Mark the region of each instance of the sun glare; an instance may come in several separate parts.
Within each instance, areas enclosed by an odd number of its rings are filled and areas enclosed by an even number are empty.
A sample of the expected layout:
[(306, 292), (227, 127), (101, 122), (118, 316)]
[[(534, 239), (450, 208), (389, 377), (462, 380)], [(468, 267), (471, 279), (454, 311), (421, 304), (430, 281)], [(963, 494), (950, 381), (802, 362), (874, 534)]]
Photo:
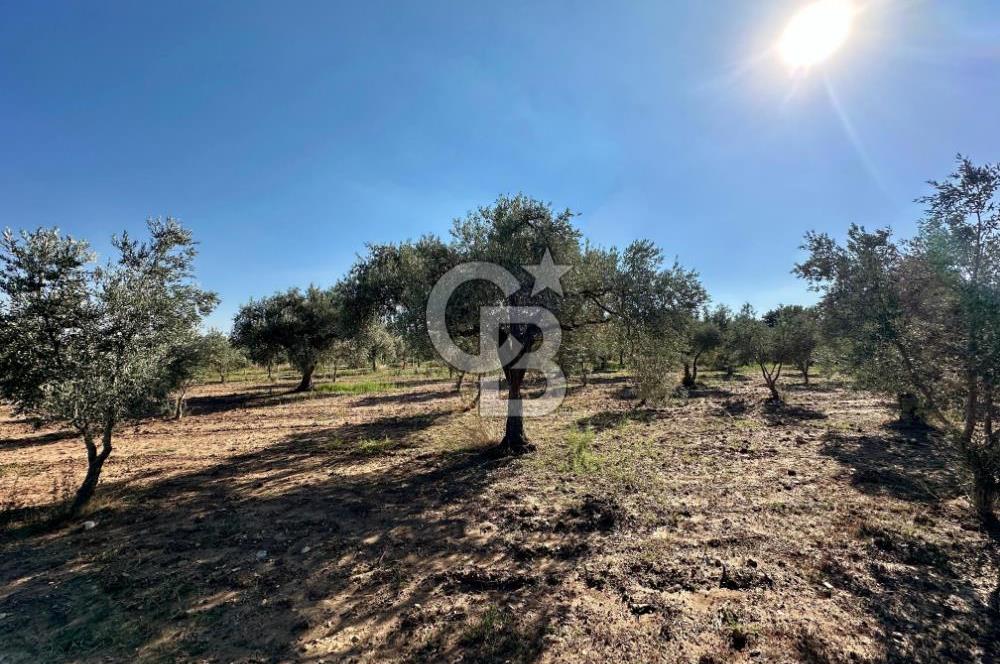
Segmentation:
[(854, 12), (854, 8), (849, 0), (819, 0), (802, 8), (789, 22), (779, 42), (779, 51), (784, 61), (794, 69), (808, 68), (826, 60), (844, 43), (849, 34)]

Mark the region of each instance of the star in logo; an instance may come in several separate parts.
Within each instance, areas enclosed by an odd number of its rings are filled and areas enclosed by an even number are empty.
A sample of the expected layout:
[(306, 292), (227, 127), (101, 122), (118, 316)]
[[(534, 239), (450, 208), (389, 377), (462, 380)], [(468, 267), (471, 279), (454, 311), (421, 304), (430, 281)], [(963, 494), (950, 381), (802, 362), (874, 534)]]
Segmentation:
[(537, 295), (547, 289), (551, 290), (562, 297), (563, 292), (560, 280), (565, 273), (572, 269), (571, 265), (556, 265), (547, 247), (539, 265), (522, 265), (526, 270), (532, 274), (534, 281), (531, 296)]

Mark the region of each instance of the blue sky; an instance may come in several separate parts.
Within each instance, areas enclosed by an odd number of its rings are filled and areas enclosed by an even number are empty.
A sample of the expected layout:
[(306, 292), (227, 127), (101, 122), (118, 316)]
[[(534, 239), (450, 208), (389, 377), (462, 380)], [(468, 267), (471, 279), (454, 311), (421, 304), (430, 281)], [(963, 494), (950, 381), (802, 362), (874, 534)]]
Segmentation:
[(866, 3), (844, 48), (806, 76), (792, 77), (772, 49), (800, 1), (468, 2), (28, 2), (0, 0), (0, 226), (23, 228), (55, 225), (106, 250), (108, 236), (123, 229), (139, 232), (148, 215), (174, 215), (193, 228), (200, 242), (199, 279), (224, 299), (210, 323), (225, 329), (240, 302), (290, 286), (333, 283), (366, 244), (446, 232), (452, 218), (503, 193), (521, 191), (577, 211), (585, 234), (602, 244), (622, 244), (647, 236), (700, 274), (717, 302), (769, 306), (812, 299), (790, 272), (804, 231), (815, 228), (841, 234), (850, 221), (912, 232), (925, 179), (947, 175), (959, 150), (982, 162), (1000, 160), (1000, 7), (993, 1), (874, 0)]

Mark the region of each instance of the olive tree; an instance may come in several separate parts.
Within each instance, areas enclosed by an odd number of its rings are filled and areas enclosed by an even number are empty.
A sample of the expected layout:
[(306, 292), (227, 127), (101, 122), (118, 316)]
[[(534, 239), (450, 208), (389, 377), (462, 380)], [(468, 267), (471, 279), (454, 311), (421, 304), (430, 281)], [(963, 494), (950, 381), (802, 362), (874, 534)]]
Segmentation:
[(732, 339), (740, 363), (756, 365), (760, 371), (765, 384), (769, 391), (771, 401), (780, 403), (784, 400), (778, 386), (783, 369), (791, 360), (790, 327), (787, 320), (782, 319), (774, 310), (763, 317), (758, 317), (752, 307), (747, 303), (735, 317), (732, 324)]
[(217, 330), (211, 330), (202, 337), (206, 355), (204, 361), (205, 365), (219, 377), (221, 383), (225, 383), (229, 374), (247, 366), (247, 356), (232, 344), (228, 336)]
[(332, 373), (330, 377), (333, 382), (337, 382), (339, 375), (339, 371), (341, 364), (349, 364), (357, 355), (355, 347), (351, 340), (342, 341), (342, 339), (334, 342), (330, 349), (324, 354), (323, 358), (327, 365), (332, 365)]
[(295, 288), (274, 295), (259, 301), (252, 301), (240, 309), (234, 321), (232, 336), (233, 344), (247, 352), (250, 357), (276, 358), (279, 350), (301, 374), (301, 380), (296, 389), (299, 393), (313, 389), (313, 375), (317, 367), (337, 341), (347, 338), (350, 324), (345, 312), (343, 293), (339, 287), (324, 289), (311, 286), (305, 291)]
[(171, 349), (165, 363), (165, 383), (173, 389), (172, 416), (178, 420), (183, 419), (186, 412), (187, 394), (198, 381), (205, 371), (209, 370), (212, 349), (207, 337), (193, 330), (188, 334), (181, 338)]
[[(495, 285), (481, 280), (462, 284), (448, 301), (447, 324), (451, 337), (479, 339), (482, 308), (537, 307), (554, 314), (565, 341), (587, 327), (605, 325), (614, 319), (634, 321), (636, 328), (665, 330), (701, 305), (703, 293), (694, 274), (678, 268), (662, 270), (662, 254), (650, 243), (637, 243), (624, 252), (596, 248), (584, 242), (569, 210), (555, 212), (550, 206), (525, 196), (504, 196), (454, 222), (449, 243), (430, 236), (415, 242), (370, 247), (368, 256), (355, 266), (351, 279), (355, 308), (392, 317), (408, 342), (430, 346), (426, 309), (432, 287), (448, 270), (462, 263), (479, 262), (500, 266), (517, 278), (518, 286), (506, 294)], [(542, 329), (533, 323), (506, 323), (500, 326), (500, 345), (519, 348), (501, 367), (507, 388), (508, 404), (504, 437), (498, 450), (505, 453), (521, 453), (531, 449), (524, 427), (520, 403), (527, 370), (519, 366), (523, 355), (539, 347), (543, 339)], [(524, 267), (537, 265), (548, 256), (557, 264), (572, 267), (555, 287), (536, 287), (534, 275)]]
[(901, 404), (919, 404), (920, 411), (955, 443), (972, 477), (972, 501), (983, 520), (995, 524), (994, 507), (1000, 488), (1000, 436), (997, 431), (997, 386), (1000, 379), (1000, 212), (997, 204), (1000, 170), (996, 165), (978, 166), (959, 156), (957, 171), (942, 181), (931, 181), (932, 194), (920, 199), (927, 207), (916, 238), (909, 242), (896, 242), (888, 229), (869, 231), (853, 224), (843, 245), (824, 234), (809, 233), (805, 247), (811, 255), (795, 269), (823, 294), (821, 305), (828, 330), (848, 343), (846, 358), (859, 382), (870, 388), (899, 395)]
[(815, 311), (811, 308), (798, 305), (783, 305), (765, 314), (764, 319), (769, 327), (781, 329), (782, 354), (802, 375), (804, 384), (808, 386), (810, 382), (810, 369), (814, 361), (813, 357), (820, 340), (819, 324)]
[(71, 514), (77, 513), (93, 495), (106, 459), (111, 455), (115, 432), (121, 423), (159, 413), (174, 389), (168, 363), (177, 345), (187, 343), (202, 318), (216, 305), (216, 297), (198, 287), (193, 280), (194, 243), (190, 232), (173, 219), (147, 221), (150, 239), (139, 243), (125, 234), (112, 240), (118, 259), (97, 267), (87, 244), (48, 228), (19, 234), (5, 231), (0, 250), (0, 291), (3, 295), (0, 313), (0, 394), (22, 412), (44, 421), (68, 423), (82, 438), (87, 452), (87, 472), (71, 506)]
[(719, 304), (707, 314), (706, 318), (719, 332), (718, 342), (710, 353), (711, 366), (717, 370), (725, 372), (725, 379), (729, 380), (733, 378), (736, 367), (741, 361), (734, 325), (735, 315), (728, 306)]
[(609, 360), (615, 355), (614, 336), (613, 325), (595, 325), (583, 328), (563, 339), (558, 355), (557, 360), (567, 377), (577, 376), (585, 387), (589, 382), (590, 376), (597, 371), (601, 371), (607, 368)]
[(722, 331), (716, 323), (707, 314), (701, 319), (693, 319), (687, 331), (687, 343), (683, 365), (684, 373), (682, 383), (685, 388), (693, 388), (697, 383), (699, 362), (705, 354), (711, 352), (721, 345), (723, 340)]
[(251, 362), (265, 368), (269, 379), (273, 378), (273, 366), (286, 360), (285, 348), (278, 343), (272, 329), (273, 319), (277, 317), (277, 312), (271, 305), (271, 300), (264, 300), (252, 300), (241, 307), (237, 315), (229, 341), (232, 346), (240, 350)]
[(393, 361), (399, 348), (398, 339), (391, 332), (384, 323), (376, 318), (372, 318), (364, 323), (353, 338), (354, 351), (358, 358), (363, 358), (374, 374), (378, 368), (378, 361), (389, 362)]

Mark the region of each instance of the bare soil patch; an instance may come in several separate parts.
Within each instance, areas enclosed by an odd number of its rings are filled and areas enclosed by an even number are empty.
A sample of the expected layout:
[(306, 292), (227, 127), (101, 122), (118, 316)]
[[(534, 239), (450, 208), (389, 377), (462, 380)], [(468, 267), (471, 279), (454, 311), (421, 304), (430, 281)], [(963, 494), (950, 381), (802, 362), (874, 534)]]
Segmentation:
[(198, 389), (186, 420), (145, 422), (120, 436), (87, 519), (97, 526), (38, 531), (31, 517), (76, 486), (83, 473), (83, 443), (56, 430), (37, 430), (8, 416), (0, 422), (0, 499), (13, 516), (0, 538), (0, 662), (78, 661), (639, 662), (809, 661), (822, 662), (994, 661), (1000, 654), (997, 544), (979, 532), (947, 452), (932, 432), (892, 429), (889, 405), (867, 395), (828, 385), (790, 390), (787, 408), (769, 408), (756, 381), (721, 381), (662, 408), (633, 411), (625, 379), (602, 375), (574, 391), (556, 417), (527, 423), (538, 452), (515, 459), (494, 459), (483, 451), (501, 437), (502, 424), (463, 410), (473, 395), (455, 395), (448, 380), (399, 381), (386, 393), (288, 395), (289, 385), (211, 385)]

